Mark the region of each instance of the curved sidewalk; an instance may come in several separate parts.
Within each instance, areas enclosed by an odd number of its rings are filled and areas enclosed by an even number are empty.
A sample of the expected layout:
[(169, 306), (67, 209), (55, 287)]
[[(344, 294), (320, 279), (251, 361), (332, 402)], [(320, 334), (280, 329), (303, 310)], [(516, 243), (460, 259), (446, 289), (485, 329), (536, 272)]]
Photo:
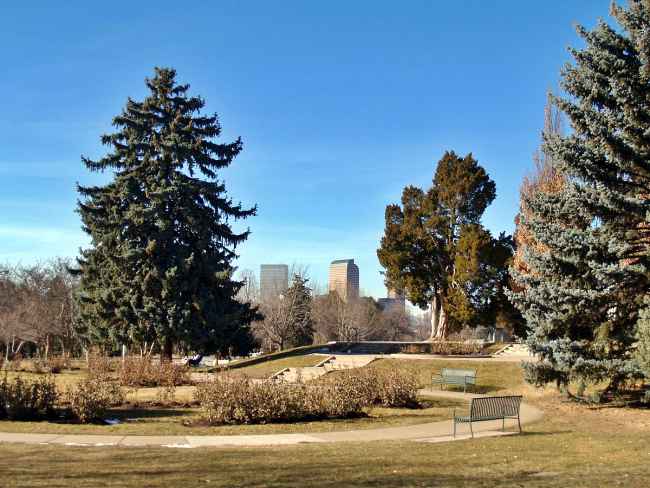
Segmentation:
[[(108, 446), (125, 447), (165, 447), (184, 448), (207, 447), (243, 447), (293, 445), (308, 443), (357, 442), (387, 440), (408, 440), (424, 442), (446, 442), (470, 438), (462, 429), (454, 439), (451, 435), (452, 425), (451, 420), (442, 421), (398, 427), (303, 434), (230, 435), (226, 436), (156, 436), (134, 435), (121, 436), (117, 435), (78, 435), (11, 433), (0, 433), (0, 443), (19, 443), (98, 447)], [(513, 430), (501, 432), (501, 420), (477, 423), (474, 427), (475, 437), (487, 437), (514, 434)], [(520, 413), (522, 426), (541, 419), (543, 415), (543, 411), (522, 402)], [(431, 397), (462, 399), (466, 400), (483, 395), (425, 389), (420, 392)], [(510, 422), (506, 427), (512, 429)]]

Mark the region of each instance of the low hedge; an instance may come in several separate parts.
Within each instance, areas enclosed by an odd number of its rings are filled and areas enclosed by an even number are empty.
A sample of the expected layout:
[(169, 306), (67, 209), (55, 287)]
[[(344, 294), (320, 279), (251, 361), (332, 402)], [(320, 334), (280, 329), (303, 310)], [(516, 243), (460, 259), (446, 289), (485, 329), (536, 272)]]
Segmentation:
[(340, 372), (332, 375), (325, 380), (310, 385), (285, 383), (273, 381), (256, 381), (242, 376), (228, 375), (217, 376), (211, 381), (198, 385), (195, 398), (201, 406), (201, 418), (210, 425), (227, 424), (252, 424), (333, 418), (344, 418), (361, 415), (365, 408), (375, 404), (392, 407), (410, 407), (416, 405), (417, 383), (414, 376), (407, 373), (395, 371), (387, 372), (378, 372), (366, 370)]

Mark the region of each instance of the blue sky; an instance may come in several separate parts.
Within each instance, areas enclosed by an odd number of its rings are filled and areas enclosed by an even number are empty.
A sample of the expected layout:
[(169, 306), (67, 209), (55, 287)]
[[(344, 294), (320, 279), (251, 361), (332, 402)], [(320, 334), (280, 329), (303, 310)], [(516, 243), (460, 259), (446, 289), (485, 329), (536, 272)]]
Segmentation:
[(246, 204), (258, 203), (260, 214), (246, 222), (253, 234), (240, 249), (239, 267), (258, 270), (261, 263), (299, 263), (309, 266), (313, 280), (325, 284), (329, 261), (353, 257), (360, 267), (361, 288), (377, 298), (386, 294), (375, 251), (383, 231), (384, 206), (397, 200), (406, 184), (429, 185), (438, 159), (447, 148), (463, 154), (471, 151), (497, 183), (497, 197), (483, 221), (492, 232), (513, 231), (520, 179), (531, 168), (531, 156), (538, 143), (546, 92), (557, 85), (561, 66), (569, 59), (566, 47), (581, 45), (572, 26), (577, 22), (592, 27), (599, 17), (608, 19), (609, 0), (539, 1), (420, 1), (367, 1), (99, 2), (4, 2), (0, 7), (0, 55), (4, 68), (0, 78), (3, 100), (0, 118), (0, 262), (31, 262), (55, 256), (74, 256), (87, 241), (75, 210), (75, 183), (102, 183), (107, 177), (88, 173), (81, 165), (80, 154), (96, 158), (105, 153), (98, 136), (110, 130), (110, 121), (122, 108), (128, 96), (139, 98), (145, 96), (144, 78), (151, 75), (154, 66), (170, 66), (207, 101), (207, 111), (219, 113), (225, 142), (241, 135), (245, 149), (224, 175), (231, 197)]

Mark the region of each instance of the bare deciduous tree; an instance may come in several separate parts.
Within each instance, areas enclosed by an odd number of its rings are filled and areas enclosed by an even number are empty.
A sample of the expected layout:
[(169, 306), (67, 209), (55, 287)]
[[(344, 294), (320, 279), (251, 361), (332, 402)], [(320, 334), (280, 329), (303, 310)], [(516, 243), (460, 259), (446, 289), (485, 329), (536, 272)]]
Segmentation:
[(75, 315), (75, 304), (73, 295), (77, 280), (69, 273), (67, 260), (56, 259), (48, 263), (29, 266), (4, 266), (0, 272), (0, 340), (5, 350), (5, 359), (9, 360), (21, 352), (26, 344), (31, 344), (36, 351), (44, 357), (48, 357), (54, 341), (61, 354), (66, 354), (79, 343), (74, 325)]

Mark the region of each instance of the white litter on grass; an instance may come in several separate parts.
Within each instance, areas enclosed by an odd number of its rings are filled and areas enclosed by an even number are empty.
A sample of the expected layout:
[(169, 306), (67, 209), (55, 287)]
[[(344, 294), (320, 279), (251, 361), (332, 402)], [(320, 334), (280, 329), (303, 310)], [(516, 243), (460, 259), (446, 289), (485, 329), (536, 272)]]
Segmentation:
[(120, 420), (118, 419), (112, 418), (114, 419), (104, 419), (104, 422), (109, 425), (115, 425), (120, 424)]
[(161, 447), (174, 448), (192, 448), (194, 447), (189, 444), (170, 444), (166, 445), (162, 445)]

